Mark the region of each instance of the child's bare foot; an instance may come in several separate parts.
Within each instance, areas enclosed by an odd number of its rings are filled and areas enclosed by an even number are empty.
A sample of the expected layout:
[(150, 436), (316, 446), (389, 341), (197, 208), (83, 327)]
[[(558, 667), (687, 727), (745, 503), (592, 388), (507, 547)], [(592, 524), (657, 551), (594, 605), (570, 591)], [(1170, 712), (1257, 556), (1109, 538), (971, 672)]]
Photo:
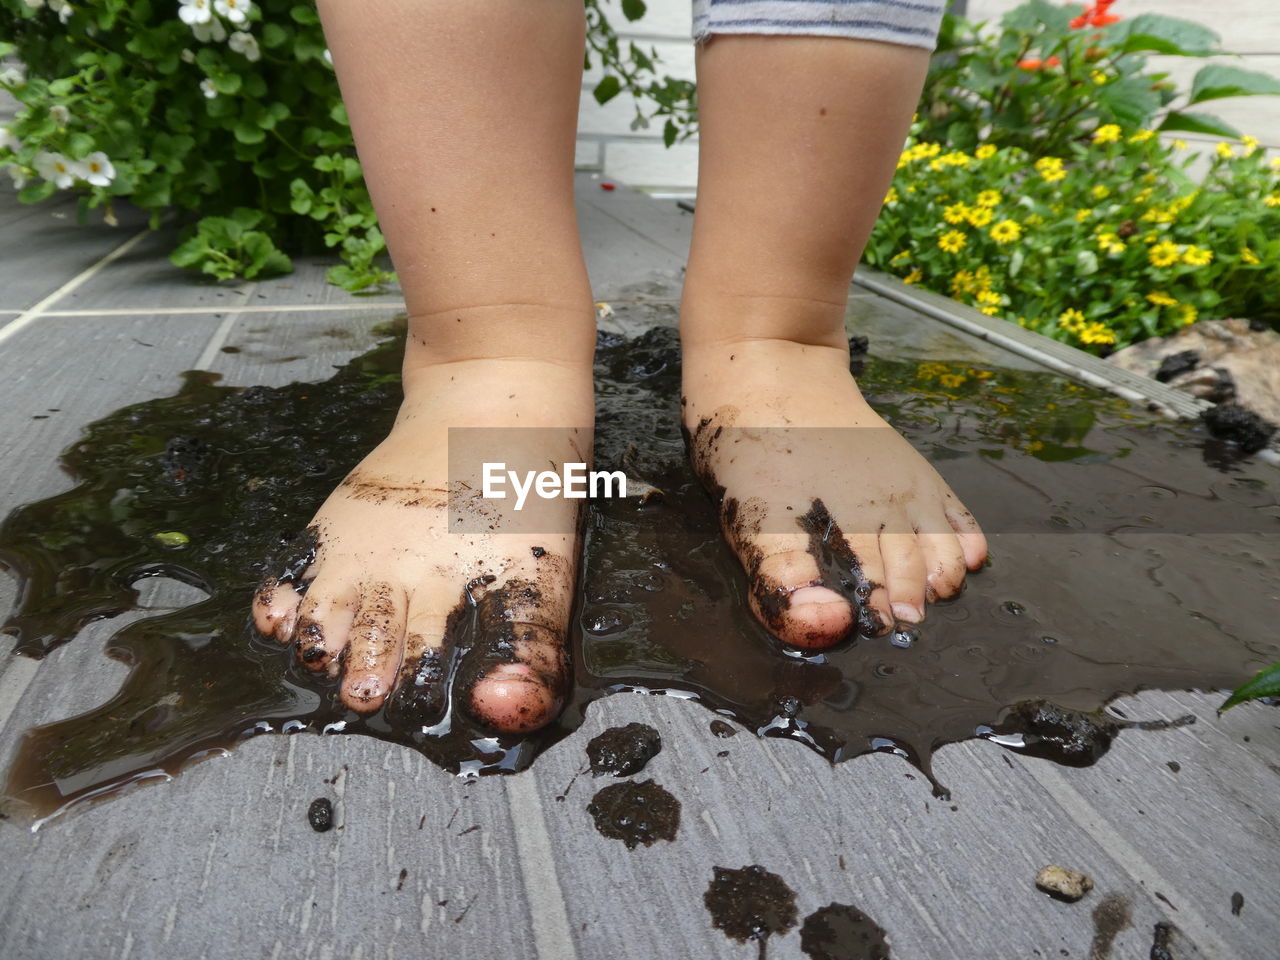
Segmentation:
[[(379, 709), (397, 687), (425, 715), (444, 708), (444, 667), (469, 598), (474, 603), (478, 636), (460, 671), (457, 701), (485, 725), (506, 731), (534, 730), (553, 719), (562, 705), (569, 678), (566, 632), (577, 561), (576, 500), (543, 501), (539, 509), (553, 514), (540, 533), (525, 533), (510, 510), (513, 500), (468, 503), (449, 493), (449, 427), (503, 428), (511, 447), (504, 459), (537, 463), (539, 470), (568, 461), (589, 461), (592, 412), (590, 367), (532, 359), (466, 359), (405, 370), (405, 399), (391, 435), (361, 462), (326, 501), (312, 524), (320, 545), (299, 590), (289, 583), (267, 583), (255, 597), (254, 620), (261, 633), (295, 645), (298, 659), (308, 667), (341, 676), (340, 697), (347, 706), (364, 714)], [(449, 520), (463, 517), (468, 506), (483, 510), (484, 525), (464, 524), (471, 532), (449, 533)]]
[(781, 640), (796, 647), (819, 648), (835, 644), (855, 629), (870, 635), (884, 634), (898, 621), (919, 622), (927, 602), (955, 596), (962, 587), (966, 569), (978, 569), (988, 549), (976, 522), (933, 468), (867, 405), (850, 374), (846, 350), (782, 339), (745, 338), (686, 343), (684, 361), (684, 420), (694, 466), (707, 488), (720, 497), (722, 529), (748, 574), (752, 612)]

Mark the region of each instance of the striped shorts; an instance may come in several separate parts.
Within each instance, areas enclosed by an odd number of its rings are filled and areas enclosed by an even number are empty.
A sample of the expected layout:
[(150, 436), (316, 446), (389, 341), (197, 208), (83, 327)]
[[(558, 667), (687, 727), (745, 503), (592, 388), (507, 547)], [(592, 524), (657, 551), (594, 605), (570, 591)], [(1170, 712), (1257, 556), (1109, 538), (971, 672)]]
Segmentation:
[(868, 39), (920, 47), (933, 51), (947, 0), (693, 0), (693, 38), (702, 43), (715, 34), (813, 35)]

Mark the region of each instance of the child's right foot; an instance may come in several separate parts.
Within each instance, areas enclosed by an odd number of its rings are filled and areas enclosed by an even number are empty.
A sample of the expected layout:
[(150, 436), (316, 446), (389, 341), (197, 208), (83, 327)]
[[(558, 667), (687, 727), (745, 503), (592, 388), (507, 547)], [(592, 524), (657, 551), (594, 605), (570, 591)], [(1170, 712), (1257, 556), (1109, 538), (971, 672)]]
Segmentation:
[(379, 709), (398, 686), (422, 714), (442, 711), (446, 702), (443, 673), (467, 595), (476, 603), (479, 635), (460, 669), (456, 701), (484, 724), (503, 731), (529, 731), (545, 725), (559, 713), (569, 681), (566, 635), (577, 560), (576, 500), (542, 501), (539, 508), (552, 514), (539, 533), (521, 532), (511, 499), (470, 504), (486, 511), (482, 530), (449, 533), (449, 521), (464, 514), (449, 508), (449, 427), (504, 428), (513, 445), (508, 461), (536, 462), (539, 469), (590, 459), (592, 406), (590, 366), (522, 358), (476, 358), (406, 369), (404, 402), (391, 434), (352, 471), (321, 508), (311, 525), (319, 540), (315, 559), (301, 579), (301, 590), (286, 582), (265, 584), (254, 600), (254, 623), (263, 634), (294, 645), (301, 663), (342, 677), (339, 696), (347, 707), (365, 714)]

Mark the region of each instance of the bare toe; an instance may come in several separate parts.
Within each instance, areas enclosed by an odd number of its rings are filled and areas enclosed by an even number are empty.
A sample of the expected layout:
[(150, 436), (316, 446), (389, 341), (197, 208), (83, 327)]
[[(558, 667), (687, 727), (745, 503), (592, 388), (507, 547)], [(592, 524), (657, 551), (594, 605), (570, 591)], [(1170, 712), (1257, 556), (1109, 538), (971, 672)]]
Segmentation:
[(403, 660), (407, 602), (403, 591), (386, 582), (377, 582), (362, 588), (359, 609), (355, 616), (342, 663), (341, 699), (347, 707), (361, 713), (371, 713), (380, 708), (390, 693)]
[(891, 612), (896, 619), (910, 623), (919, 623), (924, 617), (926, 567), (920, 542), (915, 533), (886, 533), (880, 535), (879, 544), (885, 571), (885, 580)]
[(987, 541), (972, 513), (964, 506), (954, 494), (948, 491), (945, 497), (944, 504), (946, 519), (956, 534), (962, 550), (966, 567), (970, 570), (980, 570), (985, 563), (988, 555), (988, 546)]
[(342, 651), (346, 648), (357, 605), (356, 592), (344, 575), (322, 570), (312, 583), (298, 610), (292, 636), (298, 661), (310, 669), (336, 675)]
[(284, 644), (291, 640), (302, 595), (294, 588), (293, 584), (272, 578), (263, 582), (256, 592), (252, 606), (253, 620), (256, 629), (262, 636), (273, 637)]
[(762, 537), (757, 547), (768, 552), (756, 562), (747, 562), (747, 570), (753, 572), (749, 601), (753, 613), (780, 641), (800, 648), (813, 649), (831, 646), (847, 636), (856, 621), (851, 602), (823, 583), (816, 560), (801, 544), (806, 539), (799, 536)]

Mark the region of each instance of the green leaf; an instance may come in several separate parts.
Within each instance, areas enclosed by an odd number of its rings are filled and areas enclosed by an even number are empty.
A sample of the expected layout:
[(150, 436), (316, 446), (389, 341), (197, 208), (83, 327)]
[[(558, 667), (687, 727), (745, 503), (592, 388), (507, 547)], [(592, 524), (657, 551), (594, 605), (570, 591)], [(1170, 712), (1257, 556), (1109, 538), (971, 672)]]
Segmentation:
[(1159, 127), (1159, 131), (1185, 131), (1237, 139), (1241, 137), (1240, 131), (1218, 118), (1205, 114), (1177, 111), (1169, 113)]
[(663, 135), (664, 145), (669, 148), (674, 144), (678, 135), (678, 129), (675, 123), (669, 118), (665, 123), (663, 131)]
[(274, 22), (264, 24), (261, 37), (262, 46), (267, 49), (274, 49), (283, 45), (288, 39), (289, 32), (285, 28)]
[(1218, 709), (1219, 714), (1241, 703), (1265, 697), (1273, 697), (1280, 696), (1280, 662), (1261, 671), (1251, 679), (1236, 689), (1231, 695)]
[(1265, 94), (1273, 95), (1280, 94), (1280, 80), (1261, 72), (1246, 70), (1233, 66), (1210, 64), (1200, 69), (1194, 78), (1189, 102), (1193, 104), (1221, 98)]
[(602, 105), (610, 101), (621, 92), (621, 82), (617, 76), (610, 74), (603, 77), (595, 87), (593, 93), (598, 103)]
[(1097, 93), (1097, 103), (1110, 112), (1117, 122), (1124, 127), (1144, 127), (1161, 105), (1156, 91), (1150, 89), (1151, 84), (1145, 78), (1135, 77), (1126, 77), (1101, 87)]
[(159, 532), (153, 535), (153, 539), (166, 548), (180, 548), (190, 544), (190, 538), (184, 533), (177, 531), (167, 531), (165, 532)]
[(259, 143), (265, 139), (266, 133), (260, 125), (248, 122), (244, 120), (238, 120), (233, 129), (233, 133), (239, 142), (248, 144)]
[(627, 20), (633, 22), (638, 20), (644, 16), (646, 12), (646, 6), (643, 0), (622, 0), (621, 7), (623, 13)]
[(290, 9), (290, 15), (294, 21), (300, 24), (311, 25), (320, 23), (319, 17), (314, 7), (306, 5), (296, 5)]
[(1159, 53), (1190, 56), (1206, 56), (1213, 52), (1220, 42), (1220, 37), (1216, 32), (1193, 22), (1148, 12), (1114, 25), (1115, 37), (1120, 44), (1120, 52), (1125, 53), (1146, 50)]

